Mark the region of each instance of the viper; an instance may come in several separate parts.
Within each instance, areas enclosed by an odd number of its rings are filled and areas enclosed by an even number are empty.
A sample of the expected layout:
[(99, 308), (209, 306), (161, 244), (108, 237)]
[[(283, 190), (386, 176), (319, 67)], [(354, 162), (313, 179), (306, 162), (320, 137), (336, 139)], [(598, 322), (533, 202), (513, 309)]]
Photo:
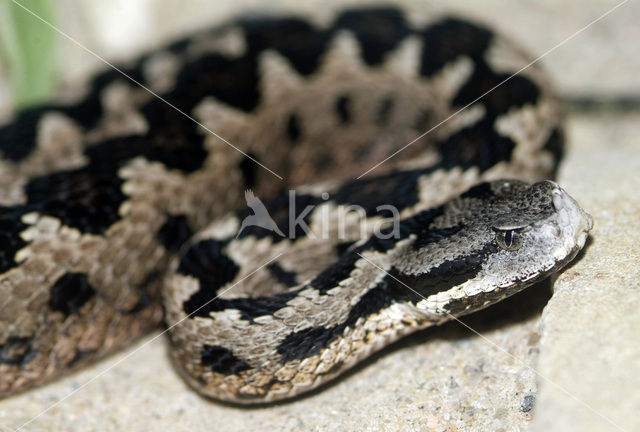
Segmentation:
[(170, 342), (170, 356), (180, 374), (201, 394), (236, 403), (262, 403), (288, 398), (322, 385), (401, 336), (484, 308), (563, 268), (584, 245), (593, 220), (552, 178), (563, 152), (562, 109), (545, 73), (517, 47), (488, 28), (457, 17), (410, 18), (394, 7), (339, 10), (328, 22), (293, 16), (246, 16), (161, 47), (117, 68), (97, 73), (80, 93), (17, 112), (0, 130), (0, 395), (6, 396), (46, 382), (114, 352), (164, 323)]

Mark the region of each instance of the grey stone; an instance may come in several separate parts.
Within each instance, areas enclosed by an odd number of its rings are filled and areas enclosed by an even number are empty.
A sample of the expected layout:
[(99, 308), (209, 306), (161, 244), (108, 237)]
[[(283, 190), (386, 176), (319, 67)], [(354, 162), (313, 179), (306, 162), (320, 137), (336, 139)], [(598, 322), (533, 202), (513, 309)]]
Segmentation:
[(542, 316), (541, 353), (538, 366), (541, 388), (533, 415), (532, 431), (631, 431), (640, 430), (640, 289), (640, 145), (640, 115), (606, 116), (595, 118), (589, 116), (572, 118), (569, 136), (574, 146), (561, 171), (559, 180), (594, 218), (595, 223), (590, 242), (579, 260), (559, 276), (555, 284), (554, 294)]

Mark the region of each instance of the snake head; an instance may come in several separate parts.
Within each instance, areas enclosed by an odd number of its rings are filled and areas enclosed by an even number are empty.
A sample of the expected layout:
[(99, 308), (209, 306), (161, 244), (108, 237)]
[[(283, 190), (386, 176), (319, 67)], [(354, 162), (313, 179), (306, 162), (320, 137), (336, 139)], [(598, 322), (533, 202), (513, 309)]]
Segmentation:
[[(399, 278), (414, 286), (421, 298), (415, 305), (421, 310), (436, 315), (446, 314), (459, 315), (483, 308), (517, 292), (537, 281), (559, 270), (572, 260), (584, 245), (589, 232), (593, 226), (593, 220), (570, 195), (552, 181), (544, 181), (533, 184), (510, 180), (500, 180), (477, 185), (443, 206), (442, 215), (434, 220), (425, 233), (435, 230), (454, 233), (432, 242), (423, 241), (415, 256), (396, 266)], [(439, 258), (429, 260), (426, 268), (419, 269), (420, 263), (426, 263), (426, 256)]]

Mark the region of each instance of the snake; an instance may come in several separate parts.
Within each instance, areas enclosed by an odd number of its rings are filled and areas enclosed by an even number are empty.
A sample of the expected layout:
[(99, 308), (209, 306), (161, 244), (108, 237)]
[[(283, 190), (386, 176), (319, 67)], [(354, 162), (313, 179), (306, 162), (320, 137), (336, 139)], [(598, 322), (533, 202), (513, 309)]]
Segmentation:
[(584, 245), (594, 221), (553, 179), (564, 151), (563, 108), (546, 73), (522, 49), (486, 25), (453, 15), (413, 16), (392, 5), (341, 9), (322, 19), (311, 16), (248, 14), (191, 34), (98, 73), (74, 91), (64, 91), (49, 102), (22, 109), (0, 126), (0, 396), (6, 397), (46, 383), (107, 356), (163, 325), (168, 336), (169, 358), (190, 387), (211, 399), (240, 404), (260, 404), (288, 399), (323, 385), (402, 336), (485, 308), (564, 268)]

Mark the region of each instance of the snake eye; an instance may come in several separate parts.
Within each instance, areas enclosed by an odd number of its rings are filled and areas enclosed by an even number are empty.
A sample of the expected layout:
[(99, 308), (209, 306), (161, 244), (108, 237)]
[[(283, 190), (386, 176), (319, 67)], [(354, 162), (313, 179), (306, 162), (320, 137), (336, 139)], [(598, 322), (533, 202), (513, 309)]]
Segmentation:
[(495, 229), (496, 233), (495, 237), (496, 239), (496, 243), (502, 248), (506, 250), (513, 251), (518, 249), (522, 246), (523, 240), (519, 230), (515, 229)]

